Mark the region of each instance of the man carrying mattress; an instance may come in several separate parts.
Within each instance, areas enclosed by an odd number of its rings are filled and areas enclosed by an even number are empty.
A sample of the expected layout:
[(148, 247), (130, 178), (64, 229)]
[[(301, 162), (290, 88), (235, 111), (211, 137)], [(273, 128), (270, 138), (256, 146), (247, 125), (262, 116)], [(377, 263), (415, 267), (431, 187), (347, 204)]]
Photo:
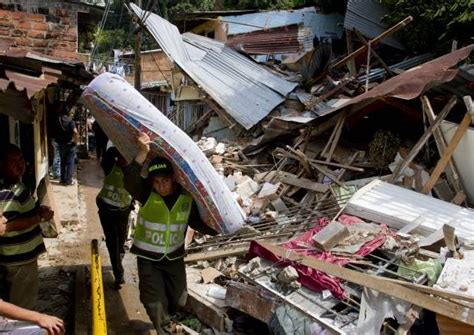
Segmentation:
[(191, 195), (177, 183), (171, 163), (163, 158), (156, 158), (151, 161), (148, 167), (148, 176), (145, 180), (141, 175), (142, 167), (150, 151), (150, 138), (145, 133), (138, 136), (139, 152), (132, 163), (127, 166), (124, 171), (124, 181), (125, 187), (133, 197), (143, 205), (140, 209), (131, 252), (137, 255), (140, 298), (155, 328), (159, 333), (163, 333), (163, 327), (169, 323), (169, 316), (174, 314), (178, 308), (184, 306), (187, 297), (186, 286), (186, 277), (184, 259), (184, 244), (186, 229), (188, 225), (201, 233), (215, 235), (216, 232), (203, 223), (200, 217), (197, 206)]

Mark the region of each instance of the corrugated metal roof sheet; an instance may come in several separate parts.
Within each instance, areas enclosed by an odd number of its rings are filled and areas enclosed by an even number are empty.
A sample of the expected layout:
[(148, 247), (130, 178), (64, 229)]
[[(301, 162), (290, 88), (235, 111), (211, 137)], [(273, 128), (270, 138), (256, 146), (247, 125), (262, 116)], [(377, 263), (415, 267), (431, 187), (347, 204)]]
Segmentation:
[[(344, 28), (351, 30), (355, 28), (362, 33), (365, 37), (373, 38), (379, 35), (389, 28), (386, 24), (382, 22), (382, 17), (387, 14), (387, 12), (383, 5), (374, 0), (368, 0), (364, 1), (356, 0), (349, 0), (347, 4), (347, 9), (344, 21)], [(399, 49), (404, 49), (403, 45), (396, 39), (392, 36), (389, 36), (380, 42)]]
[(360, 103), (369, 100), (375, 100), (382, 97), (388, 97), (406, 100), (414, 99), (427, 90), (440, 85), (451, 81), (457, 77), (461, 71), (457, 66), (457, 64), (468, 57), (474, 49), (474, 44), (465, 47), (408, 70), (383, 82), (372, 89), (362, 94), (351, 99), (344, 104), (329, 111), (325, 115), (330, 114), (352, 105)]
[(313, 48), (312, 33), (308, 28), (301, 27), (297, 25), (291, 25), (289, 26), (274, 28), (268, 30), (252, 32), (244, 34), (230, 36), (226, 42), (226, 46), (231, 47), (239, 51), (254, 55), (288, 54), (307, 52)]
[(442, 228), (444, 224), (448, 224), (456, 229), (456, 235), (462, 240), (470, 240), (474, 239), (474, 211), (470, 209), (464, 208), (426, 195), (378, 180), (376, 180), (358, 191), (348, 202), (344, 211), (349, 214), (355, 215), (367, 220), (371, 220), (380, 223), (399, 229), (411, 224), (419, 223), (418, 227), (413, 231), (426, 236)]
[(313, 6), (293, 11), (275, 11), (263, 12), (233, 16), (228, 16), (221, 18), (221, 22), (228, 22), (228, 35), (233, 35), (247, 33), (260, 30), (281, 27), (296, 24), (303, 24), (305, 27), (310, 28), (314, 35), (321, 37), (341, 38), (343, 30), (339, 23), (342, 23), (344, 19), (342, 15), (338, 14), (318, 14)]
[[(434, 58), (432, 53), (428, 53), (410, 58), (398, 63), (388, 66), (391, 71), (398, 69), (407, 70), (416, 66), (424, 63)], [(371, 70), (369, 74), (369, 82), (377, 81), (383, 78), (386, 74), (385, 69), (381, 68), (377, 68)], [(359, 83), (364, 83), (366, 80), (366, 75), (363, 75), (358, 79)]]
[[(283, 97), (294, 89), (297, 85), (281, 78), (251, 60), (231, 49), (224, 46), (223, 43), (200, 36), (188, 33), (181, 36), (175, 26), (155, 14), (149, 14), (144, 24), (171, 60), (175, 62), (215, 101), (240, 124), (248, 130), (265, 117), (278, 105), (284, 101)], [(137, 6), (132, 3), (130, 6), (138, 17), (143, 17), (143, 11)]]

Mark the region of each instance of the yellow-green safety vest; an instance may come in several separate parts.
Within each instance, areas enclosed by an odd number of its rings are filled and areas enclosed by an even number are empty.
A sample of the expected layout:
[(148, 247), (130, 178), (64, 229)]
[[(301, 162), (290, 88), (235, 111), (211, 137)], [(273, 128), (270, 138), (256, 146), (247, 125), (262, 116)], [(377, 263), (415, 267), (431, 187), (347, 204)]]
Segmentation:
[(109, 174), (105, 177), (103, 186), (98, 196), (103, 201), (109, 205), (114, 207), (121, 208), (125, 208), (130, 206), (132, 199), (131, 195), (127, 191), (124, 186), (123, 179), (124, 177), (123, 170), (115, 164)]
[(182, 257), (171, 258), (167, 256), (180, 248), (184, 245), (187, 225), (191, 210), (193, 199), (189, 193), (184, 193), (179, 196), (176, 202), (170, 211), (163, 199), (158, 193), (152, 191), (145, 205), (139, 210), (137, 224), (135, 229), (133, 246), (131, 252), (139, 256), (153, 260), (160, 260), (166, 257), (171, 260)]

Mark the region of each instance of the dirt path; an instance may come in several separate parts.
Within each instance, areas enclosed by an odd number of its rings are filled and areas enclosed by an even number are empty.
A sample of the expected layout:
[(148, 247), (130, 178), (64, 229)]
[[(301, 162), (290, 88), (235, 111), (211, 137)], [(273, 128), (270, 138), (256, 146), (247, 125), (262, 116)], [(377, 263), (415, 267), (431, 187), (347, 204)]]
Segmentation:
[(77, 171), (78, 185), (66, 187), (55, 184), (53, 187), (61, 214), (62, 228), (59, 237), (55, 239), (47, 239), (46, 243), (48, 251), (47, 255), (42, 256), (40, 260), (40, 304), (42, 310), (59, 316), (65, 319), (68, 325), (68, 333), (71, 333), (74, 314), (70, 307), (74, 305), (74, 283), (75, 269), (79, 266), (90, 266), (90, 243), (93, 238), (100, 241), (100, 251), (103, 268), (103, 274), (106, 302), (106, 309), (109, 334), (156, 334), (150, 330), (151, 324), (139, 300), (138, 287), (138, 282), (135, 257), (127, 253), (124, 260), (125, 274), (126, 283), (120, 291), (116, 291), (113, 287), (114, 281), (100, 223), (98, 218), (95, 198), (102, 184), (103, 174), (98, 161), (94, 159), (80, 161)]

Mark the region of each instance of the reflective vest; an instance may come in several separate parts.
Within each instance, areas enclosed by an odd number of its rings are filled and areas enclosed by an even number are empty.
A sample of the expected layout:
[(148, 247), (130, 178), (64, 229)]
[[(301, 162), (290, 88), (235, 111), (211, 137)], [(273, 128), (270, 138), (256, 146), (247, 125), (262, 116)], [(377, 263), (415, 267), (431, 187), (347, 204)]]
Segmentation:
[(162, 197), (157, 193), (152, 191), (145, 205), (139, 210), (137, 224), (135, 229), (134, 240), (131, 252), (139, 256), (156, 261), (165, 258), (172, 260), (182, 257), (182, 255), (173, 258), (168, 255), (184, 246), (185, 235), (193, 200), (190, 194), (186, 193), (181, 194), (170, 211)]
[(114, 165), (111, 171), (105, 178), (103, 187), (100, 192), (98, 196), (101, 199), (106, 203), (111, 206), (119, 208), (125, 208), (130, 206), (132, 199), (131, 195), (127, 191), (124, 186), (123, 179), (124, 177), (123, 170), (115, 164)]

